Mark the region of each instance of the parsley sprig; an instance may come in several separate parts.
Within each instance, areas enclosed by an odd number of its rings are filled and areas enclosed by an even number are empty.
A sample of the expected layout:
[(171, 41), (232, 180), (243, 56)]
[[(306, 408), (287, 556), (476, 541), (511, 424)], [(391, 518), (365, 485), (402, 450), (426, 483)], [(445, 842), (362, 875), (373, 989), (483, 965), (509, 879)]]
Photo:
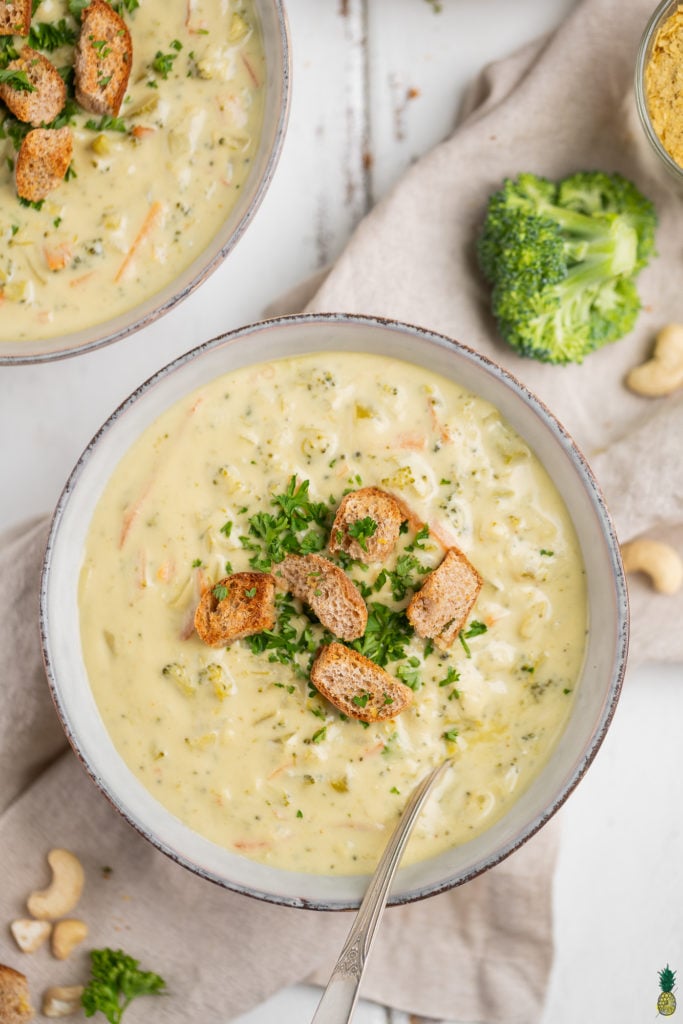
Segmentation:
[(29, 92), (35, 92), (36, 88), (29, 80), (26, 71), (17, 69), (5, 68), (0, 70), (0, 83), (8, 85), (16, 91)]
[(111, 1024), (119, 1024), (126, 1009), (135, 998), (145, 995), (154, 995), (164, 992), (166, 985), (164, 979), (154, 972), (140, 970), (138, 961), (119, 950), (115, 951), (109, 948), (91, 950), (91, 978), (82, 995), (82, 1003), (86, 1017), (92, 1017), (98, 1012), (102, 1013)]
[(283, 560), (287, 554), (305, 554), (317, 552), (325, 548), (331, 515), (329, 507), (325, 503), (312, 501), (309, 496), (309, 480), (297, 485), (296, 477), (292, 476), (284, 493), (272, 496), (271, 503), (278, 510), (274, 513), (266, 512), (256, 513), (249, 518), (248, 534), (240, 537), (242, 547), (253, 552), (249, 562), (250, 566), (258, 571), (268, 571), (273, 564)]
[(461, 630), (458, 636), (467, 658), (471, 658), (471, 651), (467, 641), (472, 638), (483, 634), (488, 631), (488, 627), (483, 622), (476, 620), (472, 620), (466, 630)]
[(363, 636), (349, 645), (382, 667), (391, 662), (406, 658), (406, 648), (412, 637), (414, 632), (403, 610), (397, 611), (379, 602), (371, 602), (368, 606), (368, 620), (366, 630)]
[(310, 661), (322, 640), (314, 634), (311, 621), (305, 613), (300, 613), (285, 594), (277, 593), (276, 598), (276, 625), (272, 628), (245, 638), (246, 642), (253, 654), (267, 654), (269, 661), (290, 665), (298, 675), (308, 679)]
[(348, 526), (348, 534), (358, 542), (363, 551), (367, 551), (367, 540), (373, 536), (377, 532), (378, 524), (372, 517), (368, 516), (350, 523)]
[(161, 50), (157, 51), (151, 65), (152, 69), (166, 81), (173, 68), (174, 63), (182, 49), (182, 44), (179, 40), (175, 39), (170, 44), (170, 49), (176, 52), (164, 53)]
[(67, 45), (72, 45), (76, 42), (77, 34), (76, 28), (68, 24), (65, 17), (54, 23), (42, 22), (34, 23), (29, 30), (28, 45), (35, 49), (51, 52)]

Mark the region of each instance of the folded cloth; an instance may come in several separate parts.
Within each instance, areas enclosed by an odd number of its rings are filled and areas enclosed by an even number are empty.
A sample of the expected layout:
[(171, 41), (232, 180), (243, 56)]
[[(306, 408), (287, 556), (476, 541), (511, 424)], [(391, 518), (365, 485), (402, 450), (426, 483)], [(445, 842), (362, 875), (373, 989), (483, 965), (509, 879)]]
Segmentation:
[[(681, 545), (681, 465), (675, 449), (683, 408), (676, 399), (649, 402), (628, 393), (621, 384), (626, 369), (643, 358), (656, 328), (678, 315), (675, 268), (683, 214), (671, 187), (651, 171), (640, 146), (630, 87), (636, 46), (653, 0), (583, 0), (557, 33), (487, 70), (471, 91), (464, 121), (452, 137), (412, 167), (390, 195), (363, 222), (309, 304), (309, 309), (354, 311), (412, 321), (456, 337), (501, 362), (541, 396), (584, 447), (609, 500), (621, 538), (652, 531)], [(279, 908), (254, 901), (203, 882), (157, 852), (116, 814), (87, 778), (61, 736), (40, 664), (37, 616), (39, 565), (47, 527), (43, 520), (0, 539), (0, 676), (4, 700), (0, 706), (0, 922), (24, 915), (26, 894), (46, 882), (45, 854), (52, 845), (72, 848), (83, 860), (88, 881), (77, 912), (91, 928), (85, 947), (119, 946), (167, 979), (170, 996), (133, 1002), (125, 1020), (222, 1024), (283, 986), (309, 977), (324, 983), (350, 925), (350, 917)], [(505, 175), (529, 169), (552, 177), (590, 166), (627, 173), (654, 199), (660, 213), (659, 258), (640, 278), (647, 306), (632, 337), (590, 357), (585, 366), (558, 368), (519, 359), (497, 341), (487, 310), (487, 297), (474, 265), (472, 243), (487, 195)], [(551, 887), (557, 829), (548, 826), (499, 866), (465, 886), (425, 902), (388, 911), (370, 962), (363, 995), (401, 1009), (434, 1018), (529, 1024), (540, 1017), (552, 956)], [(674, 627), (681, 619), (680, 600), (660, 597), (635, 582), (632, 587), (636, 657), (681, 658), (683, 641)], [(46, 948), (24, 957), (0, 931), (0, 960), (26, 972), (36, 997), (47, 984), (80, 982), (87, 974), (87, 953), (78, 951), (65, 963), (54, 960)]]

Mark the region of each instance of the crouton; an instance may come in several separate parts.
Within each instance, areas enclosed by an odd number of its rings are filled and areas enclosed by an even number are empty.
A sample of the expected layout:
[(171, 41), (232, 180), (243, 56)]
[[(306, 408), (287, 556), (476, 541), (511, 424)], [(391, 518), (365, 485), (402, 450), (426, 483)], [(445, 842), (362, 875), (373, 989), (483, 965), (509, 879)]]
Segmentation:
[(275, 623), (275, 579), (270, 573), (240, 572), (223, 578), (204, 592), (195, 613), (194, 622), (196, 631), (202, 641), (212, 647), (224, 646), (237, 639), (255, 634), (273, 627)]
[(131, 69), (133, 52), (131, 36), (123, 19), (105, 0), (93, 0), (82, 12), (80, 31), (75, 50), (75, 94), (77, 102), (86, 110), (96, 114), (114, 116), (118, 115), (126, 90)]
[(34, 1010), (30, 1001), (28, 984), (26, 976), (6, 965), (0, 964), (0, 1021), (4, 1024), (21, 1024), (34, 1018)]
[(25, 36), (29, 34), (32, 11), (32, 0), (0, 0), (0, 36), (14, 35)]
[(465, 624), (482, 586), (482, 578), (463, 552), (455, 547), (450, 547), (440, 565), (426, 577), (421, 588), (412, 598), (406, 610), (407, 618), (419, 636), (434, 639), (438, 647), (447, 648), (452, 644)]
[[(331, 552), (343, 551), (352, 558), (363, 561), (383, 561), (392, 551), (398, 538), (401, 525), (406, 517), (401, 506), (390, 494), (376, 487), (367, 487), (349, 493), (343, 499), (338, 508), (331, 531), (329, 546)], [(375, 525), (369, 524), (372, 531), (365, 532), (356, 525), (366, 519), (372, 520)]]
[(276, 574), (286, 581), (287, 588), (291, 593), (309, 606), (325, 628), (341, 639), (352, 640), (362, 636), (367, 625), (368, 612), (363, 598), (353, 583), (340, 567), (323, 557), (313, 554), (303, 556), (290, 554), (277, 567)]
[(22, 49), (17, 58), (8, 64), (8, 70), (20, 72), (24, 72), (32, 90), (14, 88), (9, 82), (0, 83), (0, 96), (14, 116), (20, 120), (35, 126), (40, 126), (52, 122), (63, 109), (66, 101), (66, 86), (58, 70), (46, 56), (27, 46)]
[(32, 129), (25, 137), (16, 158), (15, 171), (16, 190), (19, 196), (27, 201), (38, 202), (44, 199), (63, 179), (71, 162), (73, 149), (73, 140), (71, 128), (65, 127), (57, 130), (47, 129)]
[(412, 690), (362, 654), (341, 644), (333, 642), (320, 648), (311, 667), (310, 680), (319, 692), (345, 715), (367, 722), (374, 722), (394, 718), (412, 703), (413, 695)]

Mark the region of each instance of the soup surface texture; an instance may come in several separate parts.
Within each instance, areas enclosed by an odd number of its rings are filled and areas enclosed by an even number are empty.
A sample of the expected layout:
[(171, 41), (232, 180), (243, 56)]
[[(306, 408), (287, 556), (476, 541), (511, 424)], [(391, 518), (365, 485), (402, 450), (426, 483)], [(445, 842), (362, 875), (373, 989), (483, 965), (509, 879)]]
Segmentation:
[[(142, 0), (133, 11), (120, 6), (132, 38), (133, 62), (127, 90), (118, 117), (94, 115), (81, 109), (72, 97), (55, 124), (72, 126), (73, 156), (67, 178), (38, 205), (23, 205), (17, 197), (13, 170), (19, 145), (29, 127), (0, 108), (0, 206), (0, 341), (47, 338), (100, 323), (127, 311), (166, 287), (203, 252), (234, 206), (250, 170), (261, 132), (265, 67), (261, 38), (250, 0), (173, 0)], [(67, 74), (74, 62), (74, 44), (80, 23), (67, 0), (42, 0), (33, 16), (31, 44)], [(19, 52), (27, 39), (6, 37)]]
[[(417, 860), (467, 841), (498, 820), (543, 766), (567, 720), (582, 662), (586, 625), (585, 579), (576, 538), (564, 504), (535, 456), (493, 406), (451, 381), (415, 365), (369, 354), (323, 353), (257, 365), (222, 376), (174, 405), (148, 428), (116, 467), (95, 511), (84, 552), (79, 595), (83, 653), (97, 704), (114, 744), (133, 772), (172, 813), (202, 835), (234, 851), (288, 869), (326, 873), (371, 871), (417, 780), (447, 755), (454, 755), (456, 767), (423, 812), (409, 847), (408, 860)], [(344, 493), (371, 484), (399, 497), (409, 515), (396, 548), (384, 564), (343, 563), (369, 605), (368, 627), (357, 647), (415, 690), (412, 705), (393, 720), (367, 725), (343, 716), (311, 687), (307, 669), (324, 631), (291, 595), (279, 594), (274, 629), (218, 649), (204, 646), (192, 627), (199, 595), (231, 571), (274, 570), (288, 544), (325, 555), (330, 522)], [(402, 612), (411, 596), (452, 545), (459, 546), (483, 577), (483, 587), (460, 637), (445, 651), (415, 635)]]

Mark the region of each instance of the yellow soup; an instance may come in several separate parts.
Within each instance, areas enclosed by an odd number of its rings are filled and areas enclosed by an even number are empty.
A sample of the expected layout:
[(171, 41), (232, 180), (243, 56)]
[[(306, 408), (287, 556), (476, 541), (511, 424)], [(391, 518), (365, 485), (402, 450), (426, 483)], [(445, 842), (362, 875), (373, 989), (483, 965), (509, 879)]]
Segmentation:
[[(248, 175), (261, 132), (265, 70), (262, 44), (250, 0), (194, 0), (190, 3), (144, 0), (136, 10), (122, 12), (132, 36), (133, 62), (127, 91), (117, 119), (86, 113), (71, 99), (57, 123), (70, 123), (75, 144), (68, 177), (36, 207), (21, 205), (16, 192), (13, 169), (19, 143), (26, 128), (6, 111), (0, 134), (0, 341), (46, 338), (80, 329), (121, 314), (164, 288), (200, 255), (232, 209)], [(32, 24), (46, 43), (45, 25), (60, 26), (63, 38), (75, 39), (78, 24), (69, 14), (66, 0), (42, 0)], [(69, 68), (73, 63), (72, 43), (44, 52), (57, 68)], [(16, 38), (13, 43), (19, 51), (27, 41)]]
[[(79, 596), (83, 650), (96, 701), (116, 748), (140, 781), (179, 819), (214, 842), (269, 864), (300, 871), (343, 873), (371, 870), (416, 781), (447, 755), (455, 755), (456, 770), (420, 819), (408, 855), (418, 860), (475, 837), (504, 814), (542, 768), (566, 722), (582, 662), (587, 618), (584, 569), (567, 510), (537, 458), (491, 405), (451, 381), (413, 365), (373, 355), (325, 353), (258, 365), (223, 376), (172, 407), (142, 435), (116, 468), (94, 514), (84, 554)], [(274, 569), (289, 543), (325, 554), (331, 519), (344, 493), (362, 486), (381, 487), (401, 500), (409, 516), (396, 548), (383, 564), (343, 563), (369, 605), (368, 627), (357, 647), (415, 690), (412, 705), (393, 720), (369, 725), (343, 716), (310, 686), (307, 667), (323, 639), (323, 629), (292, 596), (279, 595), (274, 630), (215, 649), (205, 646), (192, 629), (200, 593), (231, 571)], [(445, 652), (413, 634), (402, 612), (412, 594), (453, 544), (462, 550), (485, 580), (461, 636)]]

